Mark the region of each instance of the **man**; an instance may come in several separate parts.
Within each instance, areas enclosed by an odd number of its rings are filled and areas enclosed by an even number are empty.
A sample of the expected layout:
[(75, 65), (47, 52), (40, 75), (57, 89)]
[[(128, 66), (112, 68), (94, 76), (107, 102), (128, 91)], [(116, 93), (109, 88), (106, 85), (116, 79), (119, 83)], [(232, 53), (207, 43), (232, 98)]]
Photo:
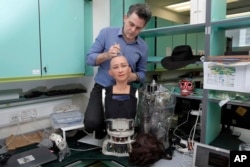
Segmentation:
[(110, 67), (110, 59), (121, 54), (125, 56), (127, 59), (132, 71), (128, 79), (128, 82), (142, 82), (145, 77), (147, 58), (147, 54), (148, 48), (147, 44), (138, 35), (145, 26), (151, 17), (151, 12), (149, 8), (146, 4), (134, 4), (136, 5), (131, 5), (126, 16), (124, 16), (124, 24), (122, 28), (114, 28), (110, 27), (102, 29), (96, 39), (87, 55), (87, 64), (93, 66), (99, 66), (98, 71), (95, 77), (95, 84), (92, 90), (87, 108), (85, 114), (84, 119), (84, 123), (86, 130), (91, 132), (94, 131), (96, 132), (96, 138), (100, 139), (104, 137), (106, 133), (105, 131), (104, 112), (102, 101), (102, 89), (109, 86), (113, 85), (115, 82), (113, 78), (107, 73)]

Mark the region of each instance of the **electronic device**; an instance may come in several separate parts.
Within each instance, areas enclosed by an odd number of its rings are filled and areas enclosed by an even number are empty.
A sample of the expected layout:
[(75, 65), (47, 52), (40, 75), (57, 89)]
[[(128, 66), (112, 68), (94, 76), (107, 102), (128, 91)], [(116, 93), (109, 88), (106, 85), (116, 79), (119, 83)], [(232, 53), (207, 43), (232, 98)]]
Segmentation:
[(227, 51), (223, 53), (226, 55), (249, 55), (249, 51)]
[(221, 118), (222, 130), (223, 132), (227, 132), (231, 133), (231, 127), (235, 127), (247, 129), (250, 129), (250, 107), (240, 106), (236, 105), (226, 104), (221, 109)]
[(127, 156), (129, 156), (129, 151), (130, 153), (132, 149), (132, 145), (130, 145), (134, 142), (133, 138), (134, 132), (134, 120), (132, 119), (123, 119), (119, 118), (121, 119), (108, 119), (106, 120), (107, 124), (107, 132), (108, 138), (104, 140), (102, 147), (102, 151), (104, 155), (110, 155), (122, 157)]
[(221, 167), (229, 167), (230, 165), (230, 151), (225, 149), (216, 147), (209, 145), (196, 142), (194, 145), (194, 149), (192, 167), (214, 167), (212, 166)]
[(39, 147), (31, 150), (12, 155), (9, 159), (3, 166), (4, 167), (33, 167), (42, 165), (55, 160), (57, 159), (57, 156), (51, 152), (48, 148), (44, 147)]

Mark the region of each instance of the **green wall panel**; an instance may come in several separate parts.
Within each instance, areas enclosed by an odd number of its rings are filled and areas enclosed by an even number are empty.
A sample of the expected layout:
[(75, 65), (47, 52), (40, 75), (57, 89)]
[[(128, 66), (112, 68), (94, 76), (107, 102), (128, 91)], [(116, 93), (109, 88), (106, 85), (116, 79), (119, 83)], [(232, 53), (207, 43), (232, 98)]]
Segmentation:
[[(0, 53), (1, 57), (0, 66), (0, 80), (4, 81), (23, 78), (32, 79), (39, 79), (42, 77), (47, 77), (45, 78), (56, 76), (83, 75), (85, 71), (85, 54), (86, 47), (90, 47), (92, 40), (92, 1), (73, 0), (25, 0), (21, 1), (17, 0), (1, 0), (0, 3)], [(87, 9), (88, 21), (84, 22), (85, 13), (85, 9)], [(42, 67), (46, 67), (47, 72), (46, 74)], [(84, 6), (86, 1), (89, 5)], [(85, 39), (84, 33), (88, 34)], [(85, 44), (84, 40), (87, 40), (86, 45)]]
[(42, 63), (42, 68), (47, 67), (47, 74), (44, 70), (42, 76), (50, 75), (71, 74), (84, 73), (85, 64), (84, 53), (84, 5), (82, 0), (41, 0), (40, 3), (41, 37)]
[(206, 134), (207, 134), (205, 139), (205, 143), (208, 144), (212, 142), (219, 134), (221, 129), (220, 128), (220, 117), (221, 119), (220, 106), (215, 102), (209, 102), (207, 105), (208, 109), (207, 116), (207, 121), (205, 126), (206, 128)]
[(128, 10), (130, 6), (130, 5), (138, 3), (145, 3), (145, 0), (124, 0), (125, 4), (124, 2), (125, 7), (124, 10), (125, 14), (124, 12), (125, 15)]
[[(89, 1), (85, 0), (84, 3), (84, 29), (84, 54), (85, 56), (83, 58), (85, 62), (86, 58), (85, 60), (87, 53), (93, 42), (93, 14), (92, 16), (93, 6), (92, 8), (93, 4), (92, 1)], [(85, 65), (85, 75), (92, 75), (94, 74), (93, 70), (93, 66), (91, 66)], [(86, 65), (86, 62), (85, 63)]]
[(217, 21), (223, 19), (227, 18), (226, 17), (226, 11), (227, 5), (226, 1), (228, 0), (211, 0), (211, 21)]
[(123, 19), (124, 15), (126, 15), (130, 5), (138, 3), (143, 3), (146, 1), (144, 0), (110, 0), (110, 26), (119, 27), (123, 25)]
[(119, 27), (123, 25), (124, 8), (124, 4), (123, 0), (110, 0), (110, 26)]
[(0, 66), (0, 79), (5, 78), (25, 77), (40, 76), (40, 58), (39, 35), (38, 9), (38, 1), (34, 0), (26, 0), (22, 1), (16, 0), (1, 0), (0, 3)]
[(213, 56), (224, 55), (224, 52), (226, 47), (226, 43), (225, 30), (217, 29), (218, 28), (213, 28), (212, 31), (210, 39), (210, 56)]
[[(157, 56), (161, 57), (170, 56), (172, 49), (173, 41), (173, 37), (172, 35), (168, 35), (168, 36), (157, 37), (156, 40), (156, 56)], [(173, 22), (162, 18), (157, 17), (157, 21), (156, 24), (157, 28), (164, 27), (172, 26), (173, 24)], [(156, 64), (156, 69), (163, 69), (162, 65), (159, 63)]]
[[(156, 42), (155, 41), (155, 37), (146, 37), (148, 38), (144, 38), (144, 39), (147, 43), (149, 47), (148, 48), (148, 56), (155, 56), (156, 52), (155, 46)], [(146, 26), (145, 29), (149, 29), (157, 27), (156, 26), (156, 17), (152, 17), (151, 19)], [(155, 68), (155, 64), (153, 63), (149, 63), (151, 64), (147, 64), (147, 71), (153, 71)]]

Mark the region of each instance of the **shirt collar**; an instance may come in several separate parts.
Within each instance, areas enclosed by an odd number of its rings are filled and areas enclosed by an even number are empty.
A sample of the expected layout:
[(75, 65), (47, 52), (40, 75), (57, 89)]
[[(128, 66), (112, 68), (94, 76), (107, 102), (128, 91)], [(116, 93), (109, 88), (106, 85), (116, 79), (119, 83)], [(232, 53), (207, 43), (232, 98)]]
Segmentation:
[[(123, 37), (123, 33), (122, 32), (123, 28), (120, 28), (118, 34), (119, 37)], [(137, 35), (135, 42), (132, 43), (139, 43), (138, 38), (138, 37)]]

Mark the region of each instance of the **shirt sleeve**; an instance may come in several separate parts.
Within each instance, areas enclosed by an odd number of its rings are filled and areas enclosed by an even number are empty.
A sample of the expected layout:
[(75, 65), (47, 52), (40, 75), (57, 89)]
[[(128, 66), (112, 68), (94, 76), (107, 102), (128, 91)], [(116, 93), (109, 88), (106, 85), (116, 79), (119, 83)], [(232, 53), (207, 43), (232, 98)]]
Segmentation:
[(139, 81), (139, 82), (143, 82), (145, 80), (146, 74), (147, 61), (148, 53), (148, 48), (146, 44), (145, 44), (143, 48), (144, 48), (142, 53), (141, 54), (143, 55), (141, 55), (139, 60), (136, 65), (136, 69), (135, 71), (137, 74), (140, 80)]
[(94, 66), (96, 66), (96, 59), (99, 54), (104, 52), (105, 50), (105, 39), (104, 41), (105, 37), (105, 29), (102, 29), (96, 38), (89, 51), (87, 54), (86, 59), (87, 59), (86, 61), (87, 65)]

